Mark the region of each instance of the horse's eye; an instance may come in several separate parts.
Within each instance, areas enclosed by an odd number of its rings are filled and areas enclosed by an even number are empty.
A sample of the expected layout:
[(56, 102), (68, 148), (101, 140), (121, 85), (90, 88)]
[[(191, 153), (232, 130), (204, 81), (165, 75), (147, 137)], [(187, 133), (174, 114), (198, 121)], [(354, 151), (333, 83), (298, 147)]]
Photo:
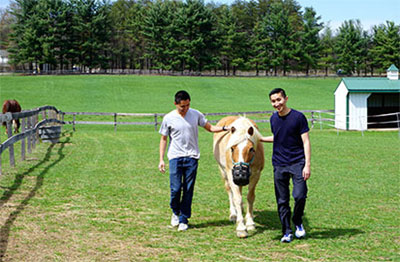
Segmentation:
[(234, 150), (232, 147), (231, 150), (232, 154)]
[(254, 153), (255, 152), (254, 148), (250, 148), (250, 152)]

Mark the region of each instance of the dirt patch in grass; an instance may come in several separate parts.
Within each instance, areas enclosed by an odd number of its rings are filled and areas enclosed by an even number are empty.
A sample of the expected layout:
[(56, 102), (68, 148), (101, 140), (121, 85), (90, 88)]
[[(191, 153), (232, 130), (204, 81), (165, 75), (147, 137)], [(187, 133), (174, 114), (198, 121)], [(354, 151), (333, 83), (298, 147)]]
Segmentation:
[(101, 233), (97, 232), (84, 235), (79, 232), (70, 231), (56, 232), (51, 232), (30, 226), (29, 230), (25, 230), (17, 235), (11, 236), (9, 242), (7, 250), (4, 257), (4, 261), (52, 261), (56, 260), (69, 261), (139, 261), (148, 258), (156, 257), (169, 251), (162, 249), (145, 247), (134, 240), (123, 240), (117, 239), (111, 234), (105, 232)]
[[(103, 228), (94, 227), (89, 223), (94, 222), (99, 223), (99, 218), (94, 217), (93, 221), (89, 218), (93, 209), (80, 208), (76, 210), (71, 210), (71, 203), (57, 207), (57, 211), (39, 208), (28, 204), (29, 192), (21, 190), (18, 194), (14, 192), (2, 205), (0, 212), (0, 261), (141, 261), (156, 258), (172, 251), (161, 247), (152, 247), (134, 235), (130, 236), (120, 234), (119, 230), (112, 232), (107, 227)], [(104, 216), (108, 211), (97, 210), (96, 215)], [(100, 223), (109, 223), (106, 219)], [(168, 255), (173, 257), (173, 253)], [(133, 213), (128, 216), (132, 217)]]

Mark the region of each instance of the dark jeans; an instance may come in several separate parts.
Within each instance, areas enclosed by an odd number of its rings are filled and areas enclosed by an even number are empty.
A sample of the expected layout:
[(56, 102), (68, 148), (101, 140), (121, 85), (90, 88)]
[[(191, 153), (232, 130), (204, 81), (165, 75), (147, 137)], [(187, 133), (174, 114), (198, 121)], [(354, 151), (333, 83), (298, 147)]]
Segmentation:
[(282, 226), (282, 230), (283, 234), (290, 234), (293, 232), (290, 225), (291, 211), (289, 203), (290, 201), (290, 194), (289, 190), (290, 178), (292, 178), (293, 184), (293, 189), (292, 193), (295, 203), (292, 220), (295, 225), (299, 225), (302, 224), (302, 219), (304, 212), (305, 205), (308, 191), (306, 182), (302, 175), (302, 171), (304, 167), (304, 163), (302, 162), (287, 166), (274, 166), (274, 178), (275, 192), (278, 210), (278, 212)]
[(193, 158), (187, 157), (183, 157), (179, 158), (176, 158), (169, 161), (170, 177), (170, 185), (171, 193), (170, 206), (174, 214), (179, 215), (179, 223), (188, 223), (188, 220), (191, 216), (191, 209), (193, 194), (197, 171), (198, 164), (198, 160)]

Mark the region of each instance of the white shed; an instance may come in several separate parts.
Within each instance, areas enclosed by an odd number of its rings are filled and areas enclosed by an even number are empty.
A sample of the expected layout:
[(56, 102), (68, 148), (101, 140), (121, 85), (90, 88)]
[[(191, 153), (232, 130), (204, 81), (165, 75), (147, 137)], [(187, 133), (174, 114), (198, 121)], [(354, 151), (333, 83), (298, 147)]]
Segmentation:
[(388, 78), (343, 78), (339, 84), (335, 91), (335, 127), (339, 129), (350, 130), (365, 130), (369, 128), (377, 128), (398, 127), (398, 121), (396, 113), (400, 113), (400, 82), (398, 79), (398, 70), (393, 64), (388, 70)]

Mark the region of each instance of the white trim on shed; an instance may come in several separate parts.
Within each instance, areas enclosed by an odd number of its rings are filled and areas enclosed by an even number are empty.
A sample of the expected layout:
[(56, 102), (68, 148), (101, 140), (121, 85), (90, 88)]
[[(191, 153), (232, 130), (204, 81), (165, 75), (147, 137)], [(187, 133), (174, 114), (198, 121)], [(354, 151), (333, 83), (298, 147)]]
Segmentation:
[(349, 92), (344, 83), (344, 81), (341, 81), (339, 85), (334, 94), (335, 96), (335, 128), (340, 129), (347, 129), (347, 97)]

